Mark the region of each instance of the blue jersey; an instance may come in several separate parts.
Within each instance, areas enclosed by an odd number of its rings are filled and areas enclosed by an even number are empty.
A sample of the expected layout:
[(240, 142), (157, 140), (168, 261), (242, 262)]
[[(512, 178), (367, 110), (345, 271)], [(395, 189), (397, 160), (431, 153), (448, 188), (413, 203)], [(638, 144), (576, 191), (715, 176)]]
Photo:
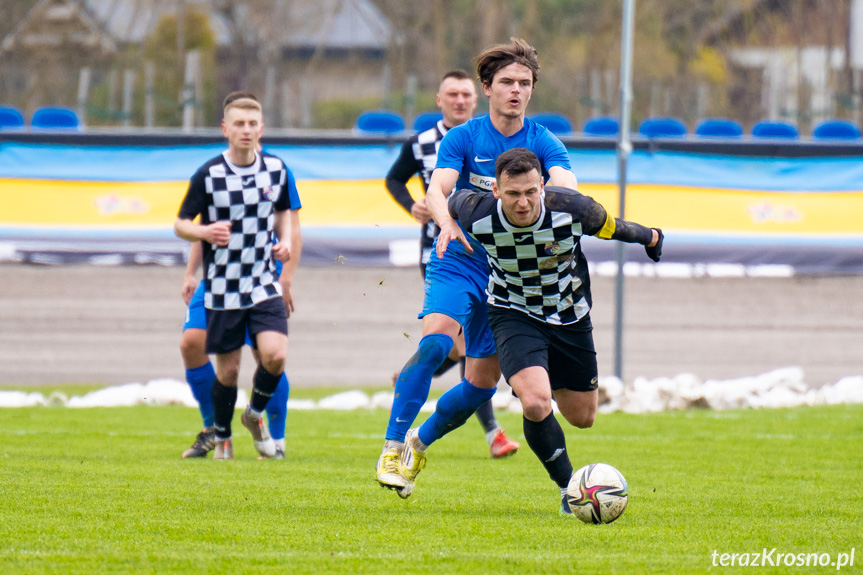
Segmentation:
[(488, 114), (469, 121), (448, 131), (442, 141), (438, 152), (436, 168), (449, 168), (457, 170), (460, 174), (457, 184), (457, 189), (472, 189), (491, 192), (495, 174), (495, 163), (498, 156), (505, 151), (515, 148), (525, 148), (537, 155), (543, 170), (543, 175), (548, 182), (548, 169), (557, 165), (571, 171), (569, 155), (560, 140), (543, 126), (525, 117), (523, 129), (508, 137), (503, 136), (493, 125)]
[[(558, 166), (571, 171), (569, 155), (561, 141), (543, 126), (525, 117), (522, 129), (508, 137), (502, 135), (493, 125), (488, 114), (473, 119), (448, 131), (441, 142), (437, 158), (436, 168), (449, 168), (457, 170), (460, 174), (455, 189), (468, 189), (491, 192), (495, 176), (495, 165), (497, 157), (505, 151), (515, 148), (526, 148), (537, 156), (543, 171), (543, 176), (548, 182), (548, 168)], [(474, 257), (485, 257), (485, 250), (472, 236), (466, 235), (475, 250)], [(448, 251), (452, 250), (456, 254), (464, 251), (464, 247), (458, 242), (449, 243)]]

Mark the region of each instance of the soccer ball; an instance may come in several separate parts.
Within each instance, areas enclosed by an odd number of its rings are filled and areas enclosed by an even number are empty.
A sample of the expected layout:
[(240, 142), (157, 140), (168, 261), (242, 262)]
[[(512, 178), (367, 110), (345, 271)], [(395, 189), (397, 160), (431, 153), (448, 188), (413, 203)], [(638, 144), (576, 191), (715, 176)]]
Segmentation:
[(602, 463), (595, 463), (584, 466), (573, 474), (567, 489), (567, 497), (572, 513), (585, 523), (602, 524), (611, 523), (623, 514), (628, 502), (628, 489), (627, 482), (619, 471), (610, 465)]

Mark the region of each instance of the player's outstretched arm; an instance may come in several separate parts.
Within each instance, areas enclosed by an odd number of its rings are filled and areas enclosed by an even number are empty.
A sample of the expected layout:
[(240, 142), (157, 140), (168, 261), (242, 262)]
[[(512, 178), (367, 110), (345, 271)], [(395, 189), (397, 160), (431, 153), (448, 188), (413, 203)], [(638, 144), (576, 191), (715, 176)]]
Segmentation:
[(622, 219), (612, 217), (603, 206), (591, 198), (576, 193), (572, 194), (567, 193), (561, 194), (559, 200), (554, 192), (551, 201), (571, 202), (575, 214), (580, 212), (580, 218), (584, 225), (585, 232), (601, 239), (608, 239), (631, 243), (638, 243), (644, 245), (647, 254), (653, 261), (658, 262), (661, 256), (662, 245), (664, 237), (662, 231), (658, 228), (649, 228), (637, 223)]
[(609, 239), (630, 243), (638, 243), (644, 245), (646, 253), (650, 259), (655, 262), (659, 262), (661, 257), (662, 245), (664, 237), (660, 228), (648, 228), (634, 222), (617, 218), (613, 218), (614, 224), (614, 231)]
[(450, 168), (437, 168), (433, 172), (426, 196), (426, 206), (435, 222), (441, 229), (437, 242), (437, 257), (442, 258), (446, 251), (448, 244), (454, 240), (460, 241), (470, 254), (474, 251), (458, 225), (449, 214), (447, 203), (447, 198), (457, 183), (459, 174), (457, 170)]

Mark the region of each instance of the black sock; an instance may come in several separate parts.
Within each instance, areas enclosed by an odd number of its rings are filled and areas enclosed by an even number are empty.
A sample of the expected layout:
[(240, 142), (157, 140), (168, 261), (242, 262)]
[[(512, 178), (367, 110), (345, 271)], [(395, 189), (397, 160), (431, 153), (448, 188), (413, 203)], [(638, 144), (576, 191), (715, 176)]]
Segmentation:
[(259, 364), (253, 378), (253, 387), (250, 404), (252, 409), (260, 413), (264, 411), (270, 399), (276, 389), (281, 378), (281, 373), (274, 375), (268, 372)]
[(445, 373), (457, 363), (457, 362), (448, 357), (443, 360), (443, 362), (433, 374), (433, 377), (439, 377)]
[(226, 439), (231, 438), (232, 434), (231, 424), (237, 400), (237, 388), (224, 386), (217, 378), (213, 383), (212, 394), (214, 417), (214, 423), (217, 438)]
[(567, 487), (573, 471), (566, 449), (564, 434), (552, 411), (542, 422), (534, 422), (523, 417), (523, 429), (527, 443), (543, 464), (552, 480), (560, 487)]
[(476, 415), (483, 427), (486, 433), (488, 433), (496, 429), (498, 426), (493, 410), (491, 399), (478, 408), (476, 412)]

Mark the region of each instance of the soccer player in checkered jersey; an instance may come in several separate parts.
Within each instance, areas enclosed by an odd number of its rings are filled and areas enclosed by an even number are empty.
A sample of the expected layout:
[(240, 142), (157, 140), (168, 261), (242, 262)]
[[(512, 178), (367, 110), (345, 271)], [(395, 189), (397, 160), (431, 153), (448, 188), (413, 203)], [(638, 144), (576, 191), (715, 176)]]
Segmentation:
[[(202, 253), (201, 242), (195, 242), (190, 249), (182, 290), (182, 295), (187, 307), (180, 348), (186, 374), (186, 379), (198, 404), (204, 426), (192, 446), (183, 452), (183, 458), (204, 458), (215, 447), (215, 431), (213, 424), (212, 388), (216, 375), (206, 349), (206, 310), (204, 306), (204, 283), (197, 281), (196, 274), (202, 263)], [(291, 283), (301, 255), (302, 241), (299, 219), (300, 200), (293, 175), (287, 168), (287, 188), (291, 204), (291, 260), (285, 265), (276, 260), (277, 273), (282, 287), (288, 318), (293, 310), (293, 301), (291, 295)], [(277, 389), (266, 406), (267, 430), (273, 439), (276, 450), (275, 459), (284, 459), (287, 406), (290, 386), (286, 375), (283, 371)], [(223, 102), (223, 108), (235, 100), (242, 98), (258, 99), (251, 92), (235, 91), (227, 95)], [(245, 343), (252, 348), (256, 361), (260, 361), (248, 332)]]
[(492, 194), (462, 189), (449, 196), (448, 213), (484, 248), (491, 266), (487, 289), (490, 325), (496, 342), (501, 371), (523, 406), (523, 431), (527, 442), (561, 492), (560, 514), (571, 513), (565, 494), (573, 472), (562, 429), (552, 411), (552, 396), (566, 421), (577, 428), (589, 428), (593, 424), (597, 406), (597, 363), (589, 312), (592, 304), (587, 262), (579, 243), (584, 235), (644, 245), (648, 256), (656, 262), (660, 260), (663, 238), (661, 230), (613, 217), (598, 202), (567, 187), (544, 187), (540, 164), (535, 154), (521, 147), (504, 152), (496, 159), (496, 178)]
[(446, 199), (456, 186), (491, 193), (494, 179), (494, 161), (504, 150), (523, 146), (536, 153), (552, 184), (576, 189), (577, 182), (570, 166), (569, 156), (563, 144), (545, 128), (524, 116), (539, 73), (539, 63), (535, 49), (522, 39), (512, 38), (510, 43), (493, 46), (477, 57), (476, 69), (484, 93), (489, 99), (489, 113), (450, 129), (441, 142), (436, 165), (427, 190), (426, 204), (432, 217), (441, 229), (426, 270), (424, 307), (421, 313), (423, 334), (416, 353), (406, 364), (397, 382), (393, 411), (401, 410), (401, 419), (415, 419), (419, 408), (409, 411), (403, 406), (422, 404), (417, 398), (430, 388), (426, 382), (448, 352), (459, 333), (464, 332), (467, 359), (465, 377), (438, 400), (435, 413), (418, 429), (410, 429), (404, 436), (387, 431), (383, 452), (377, 464), (377, 479), (382, 486), (396, 490), (402, 498), (410, 496), (418, 474), (426, 462), (425, 449), (433, 442), (464, 423), (479, 407), (493, 396), (500, 373), (494, 340), (489, 327), (485, 292), (489, 270), (484, 250), (479, 243), (469, 241), (447, 211)]
[[(278, 157), (258, 151), (263, 122), (260, 104), (251, 98), (240, 98), (225, 106), (222, 130), (228, 141), (228, 150), (202, 165), (192, 178), (174, 226), (176, 235), (191, 242), (202, 241), (205, 269), (205, 307), (207, 311), (207, 352), (216, 354), (216, 378), (212, 389), (215, 435), (215, 459), (232, 459), (231, 426), (237, 398), (237, 384), (242, 348), (247, 330), (260, 356), (260, 363), (254, 374), (251, 400), (240, 421), (251, 432), (256, 449), (264, 458), (276, 455), (274, 441), (263, 430), (260, 419), (283, 373), (287, 340), (287, 312), (274, 261), (288, 262), (290, 258), (290, 200), (287, 188), (287, 167)], [(274, 233), (280, 240), (272, 244)]]
[[(437, 153), (440, 142), (448, 130), (471, 119), (477, 104), (477, 96), (474, 82), (464, 70), (453, 70), (443, 76), (436, 98), (437, 105), (444, 117), (428, 130), (415, 134), (403, 145), (399, 156), (388, 172), (385, 182), (390, 195), (422, 226), (421, 239), (420, 268), (424, 278), (427, 263), (439, 228), (430, 217), (423, 198), (414, 201), (406, 185), (415, 173), (420, 176), (424, 193), (428, 185), (437, 160)], [(483, 427), (492, 458), (501, 458), (515, 454), (519, 447), (518, 443), (507, 437), (495, 418), (490, 399), (476, 410), (476, 416)], [(458, 362), (462, 378), (465, 370), (464, 337), (459, 335), (448, 355), (434, 372), (433, 377), (441, 376)], [(388, 435), (404, 436), (413, 418), (402, 418), (400, 411), (393, 410), (390, 415)]]

